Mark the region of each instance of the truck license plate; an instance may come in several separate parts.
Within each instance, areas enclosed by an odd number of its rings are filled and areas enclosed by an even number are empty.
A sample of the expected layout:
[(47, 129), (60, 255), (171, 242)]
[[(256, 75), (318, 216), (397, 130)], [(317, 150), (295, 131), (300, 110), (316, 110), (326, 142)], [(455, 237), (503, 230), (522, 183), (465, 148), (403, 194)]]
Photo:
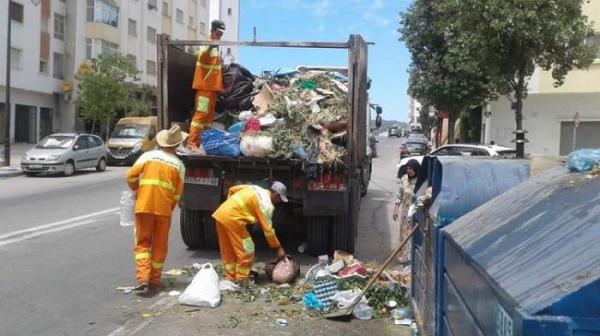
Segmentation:
[(219, 179), (216, 177), (198, 177), (186, 176), (184, 182), (184, 183), (189, 184), (203, 185), (214, 186), (218, 186), (219, 184)]

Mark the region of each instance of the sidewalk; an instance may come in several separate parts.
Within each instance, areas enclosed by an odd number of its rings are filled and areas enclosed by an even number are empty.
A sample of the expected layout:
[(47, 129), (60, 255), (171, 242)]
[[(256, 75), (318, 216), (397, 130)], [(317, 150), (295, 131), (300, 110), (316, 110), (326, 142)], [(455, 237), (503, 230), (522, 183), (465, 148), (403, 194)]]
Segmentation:
[(3, 157), (4, 149), (4, 145), (0, 143), (0, 179), (22, 175), (23, 173), (20, 167), (21, 159), (24, 153), (31, 149), (34, 144), (18, 143), (16, 144), (11, 144), (10, 163), (10, 167), (5, 167)]

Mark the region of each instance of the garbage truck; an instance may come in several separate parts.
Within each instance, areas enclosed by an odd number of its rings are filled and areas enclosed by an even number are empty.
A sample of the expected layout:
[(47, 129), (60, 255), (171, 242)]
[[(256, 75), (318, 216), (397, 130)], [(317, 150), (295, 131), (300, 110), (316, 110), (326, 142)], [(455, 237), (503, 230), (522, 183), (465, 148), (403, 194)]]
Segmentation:
[(186, 168), (185, 185), (180, 201), (180, 228), (183, 241), (190, 248), (218, 248), (218, 239), (214, 220), (211, 215), (226, 198), (230, 187), (237, 184), (263, 184), (275, 180), (283, 182), (287, 186), (289, 202), (277, 207), (273, 220), (275, 229), (294, 227), (296, 233), (304, 234), (308, 249), (313, 254), (323, 254), (337, 249), (354, 252), (361, 198), (366, 192), (371, 177), (372, 161), (369, 145), (371, 126), (371, 110), (375, 111), (377, 128), (381, 122), (381, 107), (369, 105), (367, 67), (367, 42), (359, 35), (350, 35), (347, 42), (261, 42), (195, 41), (172, 40), (164, 34), (158, 38), (158, 127), (165, 130), (175, 124), (179, 124), (186, 128), (194, 106), (194, 91), (191, 86), (197, 57), (191, 51), (195, 47), (206, 45), (235, 46), (258, 48), (307, 48), (347, 50), (347, 65), (344, 69), (348, 79), (346, 149), (341, 163), (331, 167), (321, 167), (317, 176), (307, 177), (303, 170), (304, 161), (296, 158), (265, 158), (178, 154)]

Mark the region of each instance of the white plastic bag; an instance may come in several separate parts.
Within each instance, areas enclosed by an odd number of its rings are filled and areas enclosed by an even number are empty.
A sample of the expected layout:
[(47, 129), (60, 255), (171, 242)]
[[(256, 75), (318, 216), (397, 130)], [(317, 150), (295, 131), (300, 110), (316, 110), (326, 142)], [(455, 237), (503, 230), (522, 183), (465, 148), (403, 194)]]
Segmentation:
[(242, 153), (247, 157), (264, 158), (273, 151), (273, 140), (270, 136), (254, 135), (243, 135), (241, 138), (240, 148)]
[(214, 269), (212, 263), (205, 263), (200, 269), (193, 279), (191, 283), (179, 298), (179, 303), (185, 305), (208, 307), (214, 308), (220, 304), (221, 298), (219, 283), (219, 277), (217, 273)]
[(133, 192), (128, 190), (122, 192), (120, 203), (120, 225), (124, 227), (131, 226), (135, 224), (135, 196)]

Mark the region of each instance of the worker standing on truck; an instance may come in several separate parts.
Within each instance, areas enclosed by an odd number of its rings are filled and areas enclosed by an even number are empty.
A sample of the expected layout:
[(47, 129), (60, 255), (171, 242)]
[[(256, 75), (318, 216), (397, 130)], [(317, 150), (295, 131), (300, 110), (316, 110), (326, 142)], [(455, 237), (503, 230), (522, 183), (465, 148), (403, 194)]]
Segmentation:
[[(417, 173), (420, 167), (419, 161), (411, 158), (406, 165), (406, 173), (401, 177), (399, 190), (397, 194), (393, 216), (394, 222), (400, 217), (400, 241), (403, 241), (411, 230), (412, 226), (411, 218), (408, 214), (410, 206), (413, 204), (414, 189), (417, 181)], [(404, 247), (399, 255), (399, 263), (406, 264), (410, 262), (410, 252), (411, 248), (409, 241)]]
[(276, 250), (278, 258), (285, 258), (285, 252), (275, 234), (272, 224), (272, 217), (274, 209), (274, 205), (282, 201), (287, 203), (286, 188), (282, 182), (274, 181), (270, 190), (254, 185), (244, 185), (234, 186), (230, 188), (227, 199), (212, 215), (216, 222), (217, 231), (221, 256), (228, 280), (240, 282), (248, 280), (252, 268), (255, 251), (253, 241), (245, 225), (258, 223), (261, 227), (270, 248)]
[[(223, 84), (221, 64), (221, 59), (218, 46), (203, 46), (198, 53), (192, 86), (196, 90), (195, 103), (195, 110), (190, 127), (190, 132), (187, 147), (191, 152), (203, 154), (199, 147), (201, 142), (200, 135), (202, 131), (212, 126), (217, 97), (218, 93), (223, 90)], [(220, 40), (224, 32), (225, 28), (224, 22), (216, 20), (211, 22), (210, 40)]]
[(136, 285), (134, 289), (138, 291), (145, 291), (148, 287), (152, 290), (160, 290), (161, 274), (164, 261), (167, 255), (168, 239), (172, 213), (183, 191), (185, 170), (183, 163), (175, 155), (175, 148), (186, 139), (187, 134), (181, 131), (178, 125), (168, 130), (163, 130), (157, 134), (156, 140), (161, 149), (144, 153), (127, 172), (127, 182), (130, 188), (136, 193), (135, 218), (135, 244), (134, 251), (136, 266)]

